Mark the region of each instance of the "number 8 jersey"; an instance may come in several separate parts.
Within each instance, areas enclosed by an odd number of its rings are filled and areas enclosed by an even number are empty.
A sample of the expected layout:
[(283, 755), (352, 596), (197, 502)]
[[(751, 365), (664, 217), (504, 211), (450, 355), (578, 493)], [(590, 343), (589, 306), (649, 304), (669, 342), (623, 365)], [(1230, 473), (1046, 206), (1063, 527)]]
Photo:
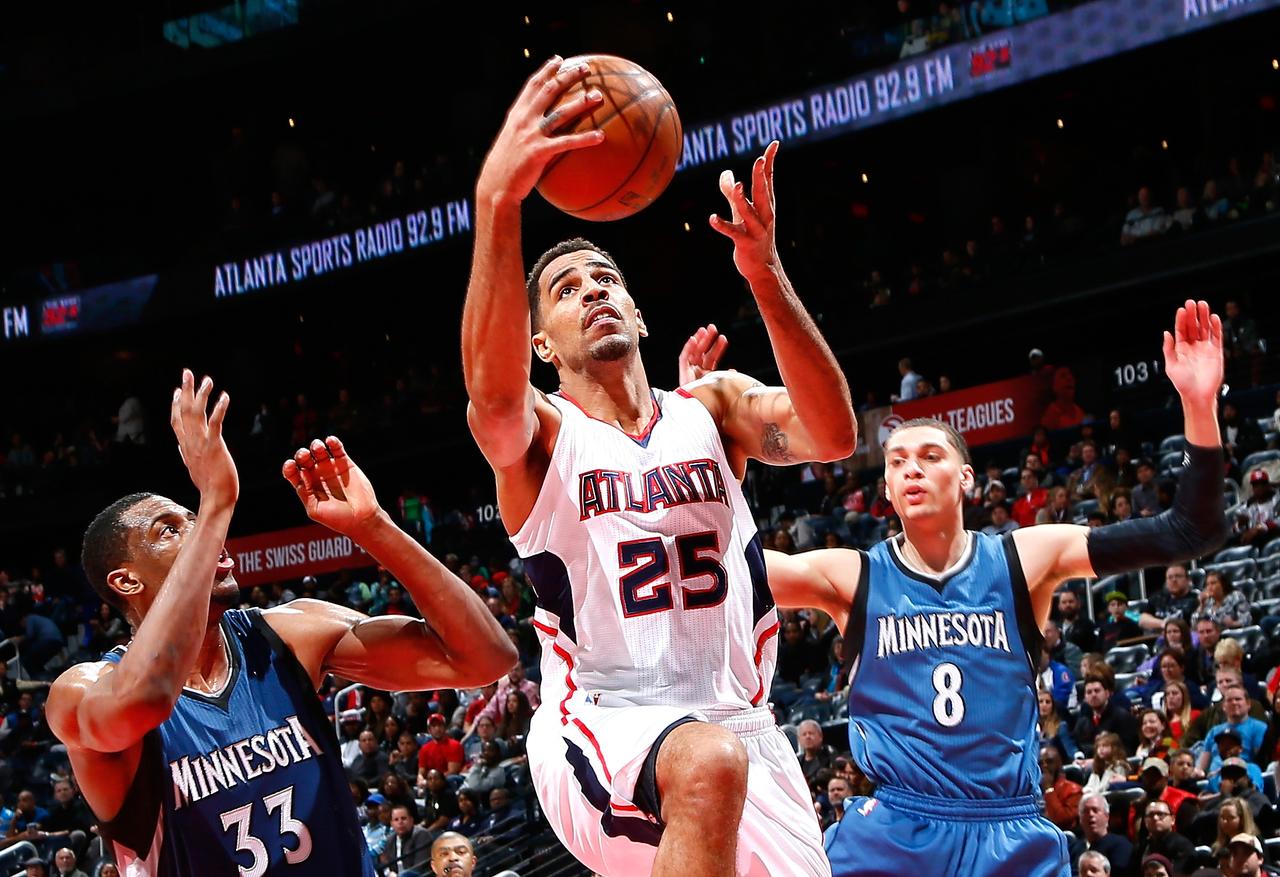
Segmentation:
[[(221, 692), (208, 695), (185, 688), (166, 721), (145, 736), (135, 776), (117, 816), (99, 826), (125, 877), (196, 877), (209, 874), (304, 877), (339, 874), (373, 876), (373, 870), (338, 753), (337, 740), (305, 671), (258, 611), (227, 610), (220, 621), (231, 672)], [(125, 649), (119, 647), (103, 659), (118, 662)]]
[(871, 781), (938, 798), (997, 799), (1039, 794), (1037, 703), (1034, 676), (1042, 639), (1033, 617), (1029, 594), (1011, 533), (1000, 537), (968, 532), (969, 544), (961, 559), (941, 576), (931, 577), (910, 567), (902, 555), (902, 536), (883, 541), (862, 555), (862, 570), (846, 630), (845, 649), (852, 663), (849, 691), (851, 753)]
[(572, 698), (586, 696), (603, 706), (664, 705), (715, 712), (749, 709), (766, 702), (776, 659), (778, 620), (768, 588), (756, 525), (727, 459), (718, 428), (704, 405), (683, 389), (670, 393), (654, 391), (654, 416), (642, 434), (634, 437), (590, 416), (562, 393), (548, 396), (563, 417), (545, 479), (526, 523), (512, 539), (538, 598), (533, 624), (552, 641), (542, 652), (542, 697), (549, 707), (565, 712)]

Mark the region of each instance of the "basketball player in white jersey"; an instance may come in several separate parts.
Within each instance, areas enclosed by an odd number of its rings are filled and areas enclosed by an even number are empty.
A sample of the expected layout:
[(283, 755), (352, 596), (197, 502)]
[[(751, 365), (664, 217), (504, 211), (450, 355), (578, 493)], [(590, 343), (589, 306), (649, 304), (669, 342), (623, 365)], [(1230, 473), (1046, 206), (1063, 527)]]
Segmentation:
[[(711, 226), (733, 240), (735, 265), (751, 286), (774, 346), (785, 388), (767, 388), (737, 373), (704, 382), (694, 391), (665, 393), (651, 388), (637, 349), (646, 326), (612, 257), (584, 240), (567, 241), (544, 254), (523, 284), (520, 206), (555, 155), (600, 143), (597, 133), (557, 135), (553, 131), (598, 106), (600, 95), (590, 92), (556, 115), (546, 116), (564, 92), (587, 74), (552, 58), (530, 78), (509, 113), (478, 178), (475, 254), (463, 319), (463, 352), (471, 431), (496, 474), (500, 514), (539, 597), (534, 620), (543, 645), (543, 705), (534, 718), (527, 749), (539, 801), (561, 840), (586, 866), (606, 875), (828, 875), (810, 797), (796, 759), (767, 706), (778, 628), (755, 526), (738, 484), (749, 456), (773, 463), (841, 459), (853, 451), (857, 432), (847, 385), (831, 353), (782, 272), (774, 244), (773, 143), (752, 167), (751, 200), (727, 171), (720, 185), (731, 206), (732, 219), (711, 218)], [(531, 350), (559, 372), (560, 390), (548, 396), (530, 386)]]

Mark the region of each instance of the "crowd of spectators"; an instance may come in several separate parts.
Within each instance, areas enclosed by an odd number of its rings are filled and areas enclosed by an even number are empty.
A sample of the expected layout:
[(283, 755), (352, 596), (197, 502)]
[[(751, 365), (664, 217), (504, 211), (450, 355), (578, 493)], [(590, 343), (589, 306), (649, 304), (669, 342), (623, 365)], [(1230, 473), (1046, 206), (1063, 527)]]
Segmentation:
[(1247, 175), (1238, 156), (1227, 157), (1222, 172), (1198, 185), (1185, 184), (1164, 193), (1145, 185), (1122, 197), (1123, 208), (1080, 211), (1065, 200), (1054, 200), (1046, 211), (1033, 207), (1012, 220), (1006, 214), (992, 214), (985, 228), (938, 229), (938, 233), (952, 239), (932, 260), (914, 259), (896, 265), (874, 264), (862, 281), (861, 299), (870, 309), (898, 306), (932, 296), (955, 293), (1067, 263), (1085, 252), (1105, 252), (1117, 246), (1129, 248), (1273, 214), (1280, 208), (1280, 171), (1273, 149), (1262, 153)]

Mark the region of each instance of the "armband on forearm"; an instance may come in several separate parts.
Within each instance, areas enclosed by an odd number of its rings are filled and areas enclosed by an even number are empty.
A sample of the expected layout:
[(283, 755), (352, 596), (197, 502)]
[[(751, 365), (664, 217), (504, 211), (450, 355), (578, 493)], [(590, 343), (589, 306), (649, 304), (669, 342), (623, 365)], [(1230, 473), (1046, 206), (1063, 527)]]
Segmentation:
[(1180, 562), (1199, 557), (1220, 547), (1227, 537), (1229, 529), (1224, 512), (1222, 483), (1225, 457), (1220, 447), (1209, 448), (1187, 445), (1185, 451), (1185, 463), (1172, 508), (1158, 516), (1134, 519), (1094, 529), (1088, 535), (1088, 554), (1095, 573), (1099, 577), (1148, 567)]

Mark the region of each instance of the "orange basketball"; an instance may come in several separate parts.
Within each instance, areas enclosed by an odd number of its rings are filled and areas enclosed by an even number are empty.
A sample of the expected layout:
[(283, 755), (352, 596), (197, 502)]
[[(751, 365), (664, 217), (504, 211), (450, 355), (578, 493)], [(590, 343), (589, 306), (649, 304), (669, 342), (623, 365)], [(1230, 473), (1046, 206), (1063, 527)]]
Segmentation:
[(571, 215), (591, 221), (608, 221), (626, 217), (651, 204), (672, 180), (682, 147), (682, 127), (672, 98), (653, 75), (629, 60), (609, 55), (585, 55), (564, 60), (565, 66), (586, 61), (591, 73), (565, 93), (560, 104), (581, 96), (584, 89), (597, 88), (605, 98), (595, 111), (556, 133), (574, 133), (596, 128), (606, 133), (601, 144), (558, 155), (547, 167), (537, 187), (542, 196), (553, 205)]

